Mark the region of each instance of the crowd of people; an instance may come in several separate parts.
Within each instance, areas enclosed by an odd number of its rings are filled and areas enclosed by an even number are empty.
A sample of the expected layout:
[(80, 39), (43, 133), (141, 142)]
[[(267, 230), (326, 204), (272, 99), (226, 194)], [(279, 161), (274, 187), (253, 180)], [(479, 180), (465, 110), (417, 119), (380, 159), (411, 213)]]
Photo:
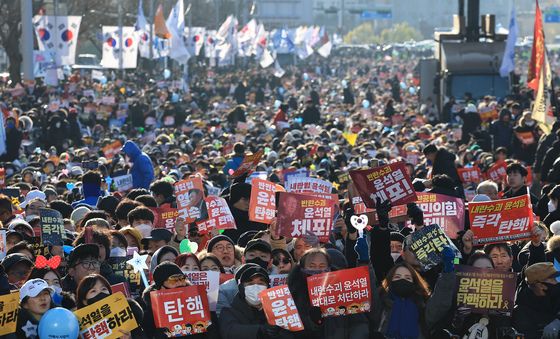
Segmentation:
[[(129, 304), (139, 327), (122, 333), (122, 338), (165, 338), (173, 335), (156, 326), (150, 292), (192, 285), (184, 271), (215, 271), (232, 278), (220, 284), (218, 301), (207, 332), (192, 335), (211, 338), (386, 338), (390, 339), (445, 338), (558, 338), (560, 331), (560, 286), (555, 261), (560, 261), (560, 122), (556, 122), (548, 132), (531, 117), (532, 92), (522, 86), (508, 97), (451, 98), (439, 112), (433, 100), (419, 101), (418, 56), (413, 52), (335, 51), (329, 59), (314, 58), (286, 68), (281, 78), (250, 63), (245, 67), (212, 69), (199, 62), (192, 67), (189, 90), (170, 80), (153, 81), (147, 73), (132, 72), (103, 84), (77, 71), (56, 87), (42, 85), (40, 80), (17, 92), (3, 82), (1, 104), (6, 142), (2, 156), (3, 188), (0, 198), (0, 221), (6, 236), (0, 270), (0, 295), (20, 291), (16, 331), (4, 337), (37, 338), (42, 316), (55, 306), (75, 311), (111, 296), (113, 285), (124, 282), (130, 286)], [(449, 246), (443, 248), (440, 264), (425, 270), (410, 247), (411, 235), (425, 227), (421, 208), (408, 203), (406, 220), (389, 218), (391, 204), (379, 201), (363, 238), (350, 220), (356, 213), (351, 199), (352, 181), (342, 179), (351, 170), (382, 165), (404, 160), (416, 191), (437, 193), (470, 201), (484, 201), (521, 196), (530, 191), (535, 220), (530, 239), (477, 246), (468, 225), (452, 239), (462, 258), (458, 260)], [(291, 239), (278, 235), (276, 219), (268, 225), (249, 220), (251, 188), (246, 175), (231, 177), (247, 154), (264, 153), (254, 171), (267, 173), (267, 180), (283, 186), (285, 171), (308, 169), (311, 176), (333, 183), (340, 212), (327, 242), (311, 234)], [(367, 265), (371, 278), (371, 311), (325, 319), (309, 299), (307, 276)], [(195, 176), (203, 178), (204, 196), (218, 195), (226, 199), (237, 229), (201, 232), (196, 224), (177, 218), (172, 228), (155, 228), (155, 207), (177, 208), (174, 183)], [(512, 315), (475, 313), (457, 306), (455, 291), (457, 263), (517, 275), (515, 306)], [(294, 332), (267, 323), (259, 293), (269, 287), (272, 274), (288, 274), (287, 283), (305, 330)], [(57, 210), (64, 219), (64, 246), (42, 245), (40, 236), (41, 208)], [(148, 257), (147, 284), (116, 272), (110, 263), (135, 251)], [(456, 169), (477, 165), (483, 172), (501, 160), (508, 164), (504, 180), (463, 183)], [(113, 179), (131, 173), (131, 189), (121, 190)], [(196, 245), (195, 251), (184, 251), (181, 245), (185, 239)], [(557, 71), (559, 54), (550, 53), (551, 66)], [(205, 202), (194, 192), (198, 204)]]

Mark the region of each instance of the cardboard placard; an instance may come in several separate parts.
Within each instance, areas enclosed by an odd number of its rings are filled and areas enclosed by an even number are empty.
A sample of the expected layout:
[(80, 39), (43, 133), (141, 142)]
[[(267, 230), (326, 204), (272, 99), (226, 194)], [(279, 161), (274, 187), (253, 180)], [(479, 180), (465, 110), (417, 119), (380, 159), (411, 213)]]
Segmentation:
[(163, 206), (155, 208), (154, 207), (150, 208), (154, 214), (154, 228), (165, 228), (174, 233), (175, 227), (175, 223), (179, 213), (177, 209), (169, 206)]
[(287, 192), (300, 193), (321, 193), (330, 194), (332, 191), (332, 183), (316, 178), (290, 176), (285, 185)]
[(183, 271), (190, 282), (194, 285), (200, 285), (205, 287), (208, 299), (208, 302), (210, 311), (215, 311), (218, 299), (220, 282), (220, 272), (208, 271)]
[(113, 158), (115, 155), (119, 153), (122, 147), (122, 143), (119, 141), (114, 141), (113, 143), (109, 144), (102, 148), (102, 152), (103, 152), (105, 158), (109, 160)]
[(164, 289), (150, 292), (150, 295), (154, 317), (155, 327), (164, 329), (166, 336), (171, 337), (201, 333), (206, 332), (211, 323), (211, 320), (205, 286), (191, 286), (172, 289)]
[(134, 272), (134, 268), (126, 262), (131, 259), (132, 259), (133, 255), (128, 255), (124, 257), (108, 257), (107, 261), (114, 273), (123, 277), (127, 280), (129, 288), (130, 294), (137, 295), (143, 291), (139, 291), (141, 284), (141, 277), (139, 272)]
[(441, 194), (427, 193), (417, 193), (418, 197), (416, 203), (423, 212), (424, 219), (424, 223), (428, 225), (432, 224), (436, 224), (443, 228), (444, 232), (450, 239), (455, 239), (459, 236), (456, 234), (464, 229), (464, 216), (465, 212), (464, 203), (462, 199)]
[(41, 235), (42, 243), (46, 245), (61, 246), (64, 244), (65, 235), (64, 220), (62, 215), (59, 211), (51, 209), (45, 208), (40, 208), (39, 212), (40, 218)]
[(111, 285), (111, 290), (112, 294), (116, 294), (116, 293), (120, 292), (127, 298), (131, 298), (130, 290), (127, 282), (123, 282), (117, 284)]
[(227, 203), (225, 199), (220, 197), (213, 196), (209, 196), (204, 199), (208, 213), (208, 217), (205, 221), (197, 222), (199, 233), (204, 234), (216, 229), (221, 230), (232, 229), (236, 229), (236, 225), (235, 220)]
[(253, 171), (260, 161), (261, 158), (264, 153), (263, 151), (259, 151), (255, 153), (248, 155), (245, 156), (240, 166), (234, 172), (231, 176), (232, 178), (236, 178), (246, 173)]
[(468, 207), (469, 211), (470, 227), (474, 235), (473, 242), (474, 245), (479, 245), (509, 241), (527, 239), (531, 238), (533, 223), (533, 214), (529, 194), (518, 197), (493, 201), (479, 202), (470, 202)]
[(252, 180), (249, 213), (249, 220), (270, 225), (276, 214), (276, 186), (274, 183), (261, 179), (255, 178)]
[(287, 284), (287, 280), (288, 274), (271, 274), (270, 276), (269, 274), (270, 282), (270, 286), (273, 287), (274, 287)]
[(122, 337), (122, 333), (119, 331), (129, 332), (138, 327), (138, 325), (131, 308), (125, 296), (121, 292), (117, 292), (91, 305), (89, 305), (74, 312), (79, 321), (80, 327), (80, 333), (83, 338), (101, 338), (114, 339)]
[(471, 183), (478, 184), (482, 179), (482, 174), (480, 170), (477, 166), (472, 166), (474, 167), (470, 167), (458, 168), (457, 170), (459, 177), (462, 183), (467, 183), (467, 184)]
[(133, 188), (133, 179), (131, 174), (126, 174), (128, 175), (118, 176), (113, 178), (113, 182), (118, 192), (125, 192)]
[(262, 302), (263, 309), (269, 325), (278, 326), (291, 332), (302, 331), (304, 328), (303, 323), (299, 315), (297, 308), (287, 285), (283, 285), (264, 290), (259, 295)]
[(441, 253), (443, 250), (444, 246), (449, 246), (455, 251), (455, 257), (461, 258), (461, 254), (444, 232), (440, 226), (436, 224), (432, 224), (424, 227), (423, 228), (412, 233), (410, 240), (411, 242), (410, 249), (415, 255), (420, 264), (427, 270), (436, 265), (442, 262)]
[(187, 224), (197, 221), (205, 219), (206, 215), (206, 208), (204, 196), (204, 188), (202, 179), (197, 176), (175, 183), (175, 192), (177, 203), (178, 212), (180, 217), (184, 218)]
[(489, 168), (486, 172), (486, 178), (493, 181), (498, 182), (505, 180), (507, 174), (506, 171), (507, 165), (505, 161), (499, 161)]
[(517, 276), (515, 272), (507, 273), (499, 272), (495, 270), (478, 268), (470, 266), (459, 265), (455, 269), (457, 278), (456, 279), (456, 288), (455, 286), (457, 306), (463, 308), (469, 309), (472, 313), (491, 314), (498, 314), (507, 316), (511, 316), (513, 310), (516, 290)]
[(371, 299), (372, 295), (369, 271), (367, 265), (354, 268), (341, 270), (309, 276), (307, 280), (309, 296), (312, 306), (320, 307), (322, 316), (323, 317), (341, 316), (360, 313), (369, 312), (371, 305)]
[(332, 200), (294, 193), (281, 192), (279, 195), (279, 204), (277, 222), (277, 227), (279, 235), (292, 238), (297, 238), (302, 237), (307, 234), (314, 234), (323, 242), (328, 241), (329, 236), (333, 226), (333, 218), (335, 213), (334, 204)]
[(310, 173), (309, 169), (305, 168), (300, 168), (302, 169), (284, 169), (282, 173), (283, 183), (287, 182), (291, 177), (309, 177)]
[(0, 295), (0, 335), (3, 336), (15, 332), (17, 328), (17, 321), (19, 302), (20, 304), (19, 295), (19, 290), (5, 295)]
[(365, 203), (366, 207), (375, 208), (375, 200), (378, 198), (382, 201), (390, 200), (393, 206), (414, 202), (417, 198), (410, 178), (406, 170), (406, 166), (402, 161), (370, 169), (350, 171), (350, 174), (357, 190)]

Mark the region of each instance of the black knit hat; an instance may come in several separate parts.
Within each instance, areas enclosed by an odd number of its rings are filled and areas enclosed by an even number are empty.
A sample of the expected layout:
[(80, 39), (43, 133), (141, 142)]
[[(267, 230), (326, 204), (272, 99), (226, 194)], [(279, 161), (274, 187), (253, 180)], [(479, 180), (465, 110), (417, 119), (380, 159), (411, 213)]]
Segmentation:
[(250, 199), (251, 191), (251, 185), (246, 183), (237, 183), (233, 185), (232, 184), (230, 191), (230, 197), (229, 202), (230, 204), (234, 204), (240, 200), (242, 198)]
[(390, 240), (393, 241), (397, 241), (403, 243), (405, 239), (405, 236), (399, 232), (391, 232), (390, 235)]
[(215, 245), (219, 242), (222, 241), (226, 241), (230, 242), (234, 247), (235, 245), (232, 239), (225, 235), (217, 235), (208, 241), (207, 246), (207, 252), (211, 252), (214, 246)]
[(270, 285), (270, 280), (268, 272), (263, 268), (257, 265), (255, 266), (251, 266), (246, 269), (240, 274), (240, 277), (237, 281), (240, 295), (244, 297), (244, 283), (249, 281), (255, 276), (261, 276), (266, 279), (267, 285)]
[(166, 280), (170, 277), (174, 275), (183, 274), (179, 266), (171, 262), (165, 261), (154, 268), (153, 277), (156, 288), (160, 288)]

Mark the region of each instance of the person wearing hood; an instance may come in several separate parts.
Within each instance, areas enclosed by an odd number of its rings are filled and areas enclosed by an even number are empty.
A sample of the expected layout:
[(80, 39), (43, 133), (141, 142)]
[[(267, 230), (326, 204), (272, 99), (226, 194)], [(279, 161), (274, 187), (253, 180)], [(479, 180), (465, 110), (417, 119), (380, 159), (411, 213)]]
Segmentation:
[(491, 123), (489, 132), (493, 137), (493, 149), (495, 150), (500, 147), (505, 147), (508, 151), (511, 150), (511, 147), (513, 135), (513, 127), (511, 121), (511, 112), (505, 108), (500, 111), (499, 115), (499, 119)]
[(99, 172), (93, 171), (88, 171), (83, 175), (82, 180), (82, 187), (84, 199), (72, 203), (72, 207), (75, 208), (80, 205), (86, 205), (92, 208), (96, 208), (99, 199), (102, 195), (101, 184), (102, 180), (101, 176)]
[(6, 146), (6, 152), (0, 156), (0, 162), (11, 162), (19, 158), (20, 147), (23, 140), (23, 133), (17, 128), (16, 121), (15, 117), (8, 117), (6, 120), (5, 132)]
[(268, 225), (252, 221), (249, 220), (249, 210), (251, 191), (251, 185), (247, 183), (236, 183), (231, 186), (229, 194), (228, 203), (238, 229), (231, 229), (225, 230), (223, 234), (226, 235), (236, 243), (240, 235), (248, 231), (256, 230), (257, 231), (268, 229)]
[(264, 268), (256, 265), (250, 265), (240, 276), (238, 283), (238, 292), (233, 301), (230, 307), (224, 308), (219, 317), (220, 331), (223, 339), (254, 339), (277, 338), (287, 339), (295, 337), (292, 333), (277, 326), (269, 325), (262, 309), (262, 303), (259, 296), (259, 293), (269, 288), (270, 280), (268, 273)]
[(154, 252), (151, 258), (150, 267), (150, 274), (154, 275), (153, 274), (156, 267), (160, 264), (166, 261), (175, 262), (175, 260), (179, 254), (175, 248), (166, 245), (160, 248)]
[(129, 171), (132, 176), (133, 182), (133, 188), (142, 188), (149, 189), (150, 185), (154, 178), (154, 170), (152, 162), (147, 154), (141, 151), (137, 144), (130, 140), (125, 143), (122, 149), (126, 156), (133, 164)]

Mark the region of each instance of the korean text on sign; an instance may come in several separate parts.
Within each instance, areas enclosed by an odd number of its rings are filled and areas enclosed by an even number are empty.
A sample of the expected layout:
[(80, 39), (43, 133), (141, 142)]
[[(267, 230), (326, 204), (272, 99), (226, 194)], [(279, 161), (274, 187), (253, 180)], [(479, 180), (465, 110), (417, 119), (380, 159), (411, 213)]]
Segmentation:
[(456, 288), (457, 306), (470, 309), (474, 313), (483, 313), (481, 314), (497, 313), (509, 316), (513, 310), (517, 278), (515, 273), (505, 273), (494, 270), (478, 268), (470, 266), (457, 265), (456, 270)]
[(204, 199), (207, 208), (208, 214), (208, 219), (201, 222), (197, 222), (198, 229), (200, 233), (207, 233), (215, 229), (223, 230), (228, 229), (235, 229), (236, 227), (235, 221), (227, 203), (223, 198), (214, 196), (210, 196)]
[(19, 302), (19, 292), (16, 292), (0, 296), (0, 335), (5, 335), (16, 332), (17, 321)]
[(486, 178), (493, 181), (498, 182), (504, 180), (507, 174), (506, 172), (507, 166), (506, 162), (504, 161), (499, 161), (491, 167), (486, 171)]
[(257, 178), (253, 178), (252, 183), (249, 212), (249, 220), (266, 224), (270, 224), (276, 213), (276, 200), (275, 196), (276, 190), (276, 185), (271, 182)]
[(154, 228), (165, 228), (173, 232), (175, 229), (175, 223), (179, 213), (177, 209), (169, 206), (162, 207), (154, 207), (150, 208), (154, 213), (155, 218), (154, 219)]
[(157, 328), (163, 328), (168, 337), (187, 335), (206, 332), (208, 327), (211, 323), (206, 290), (204, 286), (189, 286), (172, 289), (166, 289), (150, 292), (150, 296), (154, 315), (154, 321)]
[(123, 337), (120, 331), (129, 332), (138, 327), (136, 320), (125, 296), (120, 291), (107, 297), (91, 305), (89, 305), (74, 312), (79, 321), (81, 334), (84, 339), (95, 338), (106, 338), (110, 339)]
[(271, 325), (275, 325), (290, 331), (300, 331), (304, 329), (303, 323), (300, 317), (294, 301), (287, 285), (282, 285), (262, 291), (259, 295), (261, 299), (264, 312), (268, 322)]
[(383, 166), (365, 170), (359, 170), (351, 171), (350, 174), (355, 185), (366, 206), (374, 209), (377, 198), (382, 201), (390, 200), (393, 205), (402, 205), (416, 200), (416, 195), (409, 176), (406, 171), (406, 166), (404, 162), (398, 162)]
[(473, 243), (476, 245), (516, 240), (527, 239), (531, 237), (531, 233), (533, 226), (533, 215), (529, 195), (493, 201), (479, 202), (473, 202), (469, 203), (469, 217), (472, 231), (474, 235)]
[(124, 192), (129, 190), (133, 188), (133, 179), (131, 174), (127, 174), (127, 175), (120, 176), (113, 178), (113, 181), (118, 192)]
[(200, 177), (195, 177), (180, 181), (175, 184), (175, 191), (179, 216), (185, 219), (185, 223), (191, 223), (202, 218), (203, 216), (202, 206), (204, 205), (204, 190), (202, 180)]
[(286, 192), (303, 193), (323, 193), (330, 194), (332, 191), (332, 183), (319, 179), (315, 178), (303, 177), (291, 176), (286, 183)]
[(314, 197), (307, 195), (292, 193), (281, 192), (279, 195), (279, 206), (277, 222), (278, 230), (279, 234), (288, 237), (296, 238), (304, 236), (308, 234), (314, 234), (322, 241), (327, 241), (333, 226), (334, 208), (334, 202), (327, 199)]
[(61, 213), (55, 210), (46, 208), (41, 208), (39, 212), (40, 218), (41, 233), (42, 243), (57, 246), (63, 245), (63, 241), (65, 237), (64, 221)]
[(207, 293), (210, 311), (215, 311), (218, 298), (220, 281), (220, 272), (206, 271), (184, 271), (185, 274), (190, 282), (194, 285), (200, 285), (205, 287)]
[(322, 317), (339, 316), (367, 312), (371, 309), (371, 288), (369, 272), (367, 265), (359, 267), (314, 275), (307, 278), (309, 296), (312, 306), (321, 308)]
[(432, 224), (412, 233), (410, 240), (410, 249), (415, 255), (418, 260), (426, 270), (440, 263), (442, 259), (440, 254), (443, 250), (444, 246), (449, 246), (454, 250), (456, 257), (461, 257), (460, 253), (450, 240), (446, 235), (440, 226), (436, 224)]
[(263, 151), (260, 151), (253, 154), (245, 156), (242, 163), (241, 164), (238, 168), (231, 176), (234, 178), (238, 177), (246, 173), (253, 171), (260, 161), (261, 158), (264, 153)]
[(418, 193), (418, 200), (416, 203), (423, 212), (424, 219), (424, 223), (428, 225), (435, 224), (439, 225), (444, 231), (447, 236), (452, 239), (458, 238), (457, 232), (464, 230), (464, 204), (462, 199), (440, 194), (428, 193)]
[(468, 167), (462, 168), (457, 169), (460, 179), (462, 183), (473, 183), (477, 184), (478, 183), (482, 180), (482, 175), (480, 169), (476, 166), (472, 167)]

